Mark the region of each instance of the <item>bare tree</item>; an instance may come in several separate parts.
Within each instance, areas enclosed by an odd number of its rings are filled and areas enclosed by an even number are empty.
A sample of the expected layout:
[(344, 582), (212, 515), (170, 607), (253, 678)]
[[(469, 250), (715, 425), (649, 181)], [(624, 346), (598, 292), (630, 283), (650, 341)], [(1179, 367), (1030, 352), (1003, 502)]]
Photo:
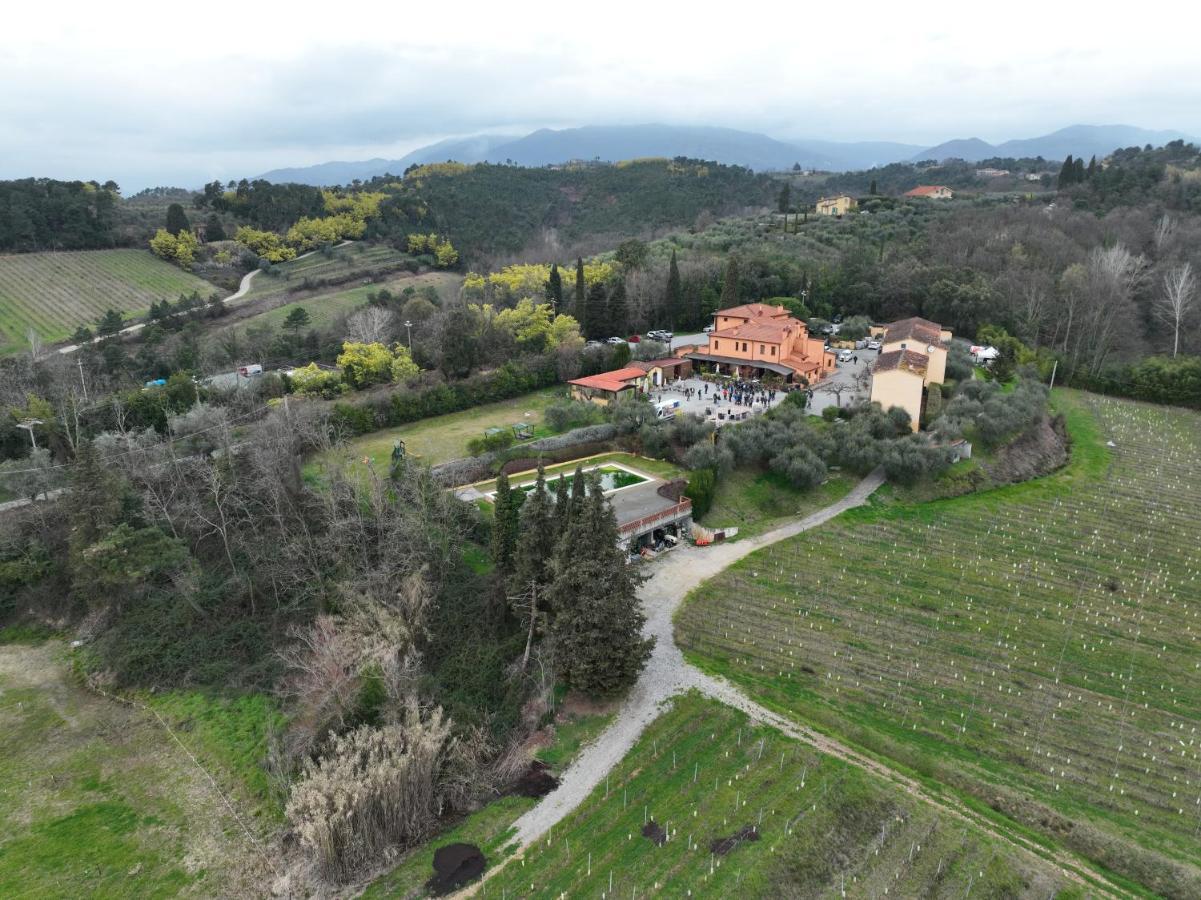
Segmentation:
[(376, 342), (387, 343), (393, 335), (395, 326), (395, 313), (382, 307), (368, 306), (351, 315), (347, 320), (347, 337), (350, 341), (369, 343)]
[(841, 397), (844, 392), (854, 390), (856, 385), (844, 381), (830, 380), (818, 387), (817, 390), (831, 394), (835, 397), (837, 406), (841, 408)]
[(1169, 270), (1163, 276), (1163, 292), (1155, 299), (1154, 308), (1157, 317), (1171, 326), (1173, 333), (1173, 357), (1177, 356), (1179, 348), (1181, 327), (1191, 313), (1196, 301), (1196, 285), (1190, 262), (1186, 262)]

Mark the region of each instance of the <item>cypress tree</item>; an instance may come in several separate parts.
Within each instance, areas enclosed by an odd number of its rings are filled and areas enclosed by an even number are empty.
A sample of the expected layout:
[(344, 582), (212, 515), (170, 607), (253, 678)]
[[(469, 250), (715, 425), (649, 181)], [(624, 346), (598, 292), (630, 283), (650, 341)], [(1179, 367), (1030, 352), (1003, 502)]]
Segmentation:
[(215, 212), (208, 217), (205, 230), (205, 238), (207, 242), (222, 241), (227, 239), (221, 220)]
[(728, 260), (724, 275), (723, 284), (720, 300), (721, 304), (720, 308), (730, 308), (738, 305), (738, 292), (739, 270), (737, 258), (731, 254)]
[(1090, 159), (1087, 167), (1086, 174), (1087, 179), (1091, 180), (1094, 176), (1097, 170), (1097, 162), (1094, 154)]
[(543, 467), (540, 463), (534, 489), (528, 493), (520, 511), (520, 526), (516, 541), (514, 564), (514, 587), (518, 593), (525, 593), (534, 588), (541, 590), (549, 581), (549, 565), (555, 551), (557, 534), (554, 521), (554, 509), (546, 484)]
[(788, 214), (791, 204), (791, 184), (785, 183), (778, 196), (778, 209), (780, 213)]
[(166, 230), (173, 235), (177, 236), (182, 231), (190, 230), (190, 224), (188, 219), (181, 204), (173, 203), (168, 206), (166, 217)]
[(491, 550), (493, 561), (497, 571), (502, 580), (506, 580), (513, 574), (519, 528), (518, 517), (520, 509), (511, 491), (508, 476), (502, 471), (498, 477), (494, 501), (494, 525), (492, 533)]
[(626, 335), (628, 331), (628, 305), (624, 280), (619, 280), (610, 294), (608, 300), (606, 319), (609, 327), (615, 335)]
[(555, 525), (555, 535), (561, 535), (565, 529), (570, 516), (570, 499), (568, 483), (564, 475), (560, 474), (556, 484), (555, 500), (553, 516)]
[(1082, 158), (1077, 158), (1074, 165), (1073, 178), (1073, 183), (1083, 183), (1085, 179), (1085, 165)]
[(585, 293), (586, 289), (582, 259), (581, 257), (577, 257), (574, 302), (574, 314), (578, 321), (583, 322), (585, 315)]
[(591, 339), (601, 339), (605, 337), (609, 327), (607, 319), (607, 296), (604, 284), (598, 281), (589, 288), (586, 299), (583, 305), (583, 315), (581, 321), (585, 336)]
[(876, 179), (872, 179), (870, 183), (869, 190), (869, 194), (873, 196), (877, 195), (877, 183)]
[(548, 593), (557, 615), (552, 626), (552, 636), (565, 679), (572, 688), (593, 696), (613, 695), (631, 686), (648, 660), (655, 641), (641, 637), (645, 618), (639, 607), (636, 588), (641, 580), (634, 568), (626, 564), (625, 554), (618, 544), (619, 534), (614, 513), (603, 495), (598, 478), (594, 475), (585, 509), (572, 522), (559, 543), (553, 563), (554, 578)]
[(565, 534), (567, 529), (581, 514), (584, 508), (586, 487), (582, 464), (578, 464), (572, 479), (570, 500), (567, 509), (567, 518), (564, 525), (564, 531), (560, 534)]
[(555, 313), (562, 312), (562, 303), (563, 297), (561, 276), (557, 267), (557, 263), (552, 263), (547, 288), (547, 298), (552, 302)]
[(1058, 178), (1058, 187), (1061, 189), (1070, 185), (1073, 181), (1074, 171), (1073, 157), (1070, 153), (1066, 158), (1061, 168)]
[(677, 252), (673, 249), (670, 259), (665, 304), (668, 321), (673, 331), (682, 323), (684, 313), (681, 281), (677, 261)]

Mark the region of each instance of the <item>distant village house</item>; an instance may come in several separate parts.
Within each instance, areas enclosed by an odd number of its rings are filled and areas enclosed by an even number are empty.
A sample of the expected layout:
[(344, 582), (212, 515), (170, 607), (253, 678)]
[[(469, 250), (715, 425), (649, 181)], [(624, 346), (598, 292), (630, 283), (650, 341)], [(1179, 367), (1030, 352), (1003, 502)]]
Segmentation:
[(857, 205), (856, 199), (844, 194), (831, 197), (823, 197), (817, 201), (815, 210), (818, 215), (833, 216), (840, 217), (856, 209)]
[(903, 196), (910, 198), (927, 199), (953, 199), (953, 192), (950, 188), (940, 185), (921, 185), (905, 193)]

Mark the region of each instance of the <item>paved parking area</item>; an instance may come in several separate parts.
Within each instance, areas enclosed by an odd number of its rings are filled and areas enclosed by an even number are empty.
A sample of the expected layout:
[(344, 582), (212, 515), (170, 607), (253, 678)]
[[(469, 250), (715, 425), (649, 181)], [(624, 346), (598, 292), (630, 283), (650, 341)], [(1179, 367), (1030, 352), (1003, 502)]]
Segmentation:
[[(765, 404), (758, 402), (752, 407), (737, 406), (730, 402), (718, 399), (714, 390), (715, 385), (694, 376), (653, 390), (650, 397), (654, 402), (663, 399), (681, 399), (683, 412), (690, 413), (704, 418), (713, 416), (719, 411), (728, 413), (750, 410), (756, 415), (782, 402), (786, 394), (781, 391), (777, 392), (773, 403)], [(860, 396), (867, 397), (855, 391), (854, 384), (857, 373), (869, 368), (876, 356), (875, 351), (862, 351), (857, 354), (859, 362), (838, 363), (835, 372), (822, 383), (815, 387), (808, 408), (811, 413), (819, 416), (825, 407), (839, 405), (835, 395), (822, 389), (828, 383), (847, 384), (848, 388), (841, 394), (841, 406), (852, 405)], [(695, 391), (691, 399), (685, 395), (688, 387)]]

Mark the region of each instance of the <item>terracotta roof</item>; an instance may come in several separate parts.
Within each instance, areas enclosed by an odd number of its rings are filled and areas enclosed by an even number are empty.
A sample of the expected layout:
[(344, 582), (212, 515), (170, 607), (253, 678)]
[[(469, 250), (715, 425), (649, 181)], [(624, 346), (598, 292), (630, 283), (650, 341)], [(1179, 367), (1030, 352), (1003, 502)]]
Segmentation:
[(880, 355), (875, 362), (873, 372), (880, 372), (896, 370), (907, 371), (924, 376), (930, 359), (924, 354), (905, 349), (887, 352)]
[(848, 199), (852, 200), (854, 199), (850, 194), (842, 194), (832, 195), (828, 197), (824, 196), (819, 198), (818, 203), (821, 203), (829, 201), (835, 201), (843, 199)]
[(567, 383), (587, 388), (611, 391), (618, 391), (631, 386), (628, 382), (635, 379), (641, 378), (645, 375), (645, 371), (639, 368), (630, 367), (572, 380)]
[(788, 310), (782, 306), (771, 306), (760, 303), (750, 303), (722, 310), (718, 310), (715, 315), (729, 317), (750, 319), (783, 317), (788, 315)]
[(905, 192), (904, 196), (909, 197), (923, 197), (930, 196), (939, 191), (944, 190), (951, 190), (942, 185), (921, 185), (909, 191)]
[(652, 369), (657, 367), (662, 368), (674, 368), (685, 364), (686, 360), (678, 357), (672, 357), (649, 361), (639, 361), (631, 363), (631, 367), (636, 368), (643, 372), (648, 372)]
[(887, 324), (884, 339), (885, 343), (912, 338), (916, 339), (927, 344), (941, 344), (941, 325), (916, 316)]
[(735, 326), (712, 332), (710, 338), (724, 338), (781, 343), (787, 334), (796, 332), (798, 328), (804, 331), (804, 325), (798, 320), (789, 320), (784, 321), (762, 320), (752, 320)]

